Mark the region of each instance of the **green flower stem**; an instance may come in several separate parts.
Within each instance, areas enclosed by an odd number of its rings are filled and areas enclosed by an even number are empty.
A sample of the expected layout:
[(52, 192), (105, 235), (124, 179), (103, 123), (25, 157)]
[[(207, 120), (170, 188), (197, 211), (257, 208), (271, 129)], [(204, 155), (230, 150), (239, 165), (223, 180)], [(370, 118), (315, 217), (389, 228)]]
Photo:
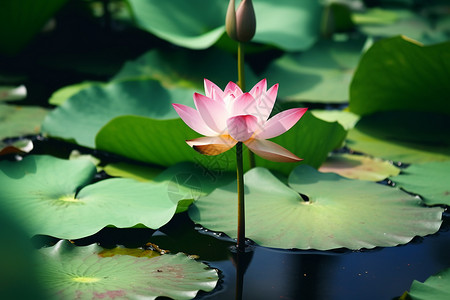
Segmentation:
[(245, 215), (244, 192), (244, 180), (243, 167), (242, 146), (242, 142), (238, 142), (236, 145), (236, 149), (237, 181), (238, 203), (238, 219), (237, 242), (237, 247), (238, 251), (245, 251)]
[[(244, 45), (242, 42), (238, 42), (238, 84), (242, 91), (245, 92), (245, 70), (244, 65), (245, 67), (244, 58)], [(255, 164), (255, 160), (254, 153), (248, 150), (250, 170), (256, 166)]]

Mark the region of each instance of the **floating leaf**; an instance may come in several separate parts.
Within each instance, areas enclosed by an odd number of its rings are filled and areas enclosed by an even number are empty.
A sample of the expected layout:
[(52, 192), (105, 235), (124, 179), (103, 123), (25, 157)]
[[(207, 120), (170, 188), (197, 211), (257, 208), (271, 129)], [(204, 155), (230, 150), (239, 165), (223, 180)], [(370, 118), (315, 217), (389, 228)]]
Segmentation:
[(330, 122), (337, 122), (342, 125), (345, 130), (349, 130), (354, 127), (357, 122), (360, 118), (360, 117), (353, 113), (347, 111), (337, 110), (312, 110), (311, 113), (316, 117), (325, 121)]
[[(206, 49), (215, 43), (225, 32), (224, 23), (228, 2), (217, 0), (206, 1), (202, 0), (192, 0), (188, 2), (180, 0), (162, 1), (152, 0), (148, 1), (140, 0), (129, 0), (138, 26), (165, 40), (177, 45), (193, 49)], [(254, 0), (256, 18), (258, 23), (253, 41), (273, 45), (289, 51), (307, 50), (318, 39), (322, 9), (320, 3), (314, 0), (297, 1), (293, 0), (279, 0), (275, 3), (267, 0)], [(206, 9), (208, 13), (203, 13)]]
[(444, 115), (422, 112), (380, 112), (360, 119), (354, 128), (349, 131), (347, 139), (347, 146), (354, 150), (385, 159), (407, 163), (421, 163), (431, 161), (441, 161), (450, 160), (450, 137), (448, 133), (450, 130), (450, 118)]
[(450, 70), (450, 42), (424, 47), (417, 43), (401, 36), (377, 41), (362, 57), (350, 87), (350, 101), (349, 110), (360, 115), (367, 115), (375, 112), (393, 110), (402, 110), (425, 111), (450, 114), (450, 103), (447, 98), (450, 93), (450, 86), (447, 81)]
[(82, 90), (97, 84), (102, 84), (99, 82), (83, 82), (81, 83), (75, 84), (64, 87), (59, 89), (52, 94), (48, 102), (53, 105), (60, 105), (66, 101), (68, 99), (74, 95)]
[[(237, 81), (237, 60), (228, 53), (214, 48), (203, 51), (189, 51), (185, 49), (179, 49), (168, 51), (152, 50), (144, 54), (136, 60), (125, 63), (121, 70), (112, 80), (149, 79), (155, 79), (160, 81), (164, 87), (181, 86), (195, 88), (202, 92), (204, 85), (203, 79), (207, 78), (221, 87), (225, 87), (229, 81)], [(247, 67), (245, 68), (246, 81), (249, 85), (256, 84), (258, 80), (251, 69)]]
[(95, 244), (83, 247), (77, 247), (66, 241), (60, 241), (55, 246), (39, 250), (40, 279), (55, 299), (77, 299), (111, 298), (130, 299), (155, 299), (162, 296), (174, 299), (191, 299), (195, 297), (199, 290), (209, 291), (213, 290), (218, 280), (217, 272), (203, 264), (195, 261), (180, 253), (175, 255), (168, 254), (154, 257), (139, 257), (128, 255), (105, 255), (104, 250)]
[(22, 106), (18, 106), (6, 105), (0, 104), (0, 140), (9, 137), (15, 137), (25, 135), (36, 134), (40, 132), (40, 125), (44, 119), (48, 112), (46, 109), (40, 107)]
[(48, 135), (69, 140), (75, 140), (78, 144), (90, 147), (94, 147), (95, 136), (102, 126), (115, 117), (122, 115), (138, 115), (151, 117), (161, 119), (166, 119), (173, 118), (178, 116), (172, 106), (172, 101), (176, 103), (192, 103), (193, 90), (176, 88), (165, 89), (157, 81), (151, 80), (134, 80), (136, 81), (113, 82), (105, 86), (101, 86), (95, 85), (82, 90), (74, 95), (49, 114), (42, 125), (42, 131)]
[(409, 294), (412, 300), (426, 300), (430, 299), (437, 300), (446, 300), (450, 298), (450, 292), (448, 288), (450, 284), (450, 268), (449, 268), (435, 275), (430, 277), (423, 283), (415, 280), (412, 284)]
[(399, 169), (388, 162), (380, 159), (359, 155), (340, 154), (342, 155), (331, 155), (319, 169), (320, 172), (327, 173), (335, 173), (347, 178), (374, 181), (379, 181), (391, 176), (395, 176), (401, 173)]
[[(234, 170), (235, 166), (235, 151), (231, 150), (219, 156), (207, 156), (199, 154), (186, 144), (185, 141), (201, 136), (189, 128), (181, 119), (163, 120), (156, 120), (148, 118), (135, 116), (122, 116), (112, 120), (100, 130), (96, 138), (97, 148), (149, 163), (165, 166), (169, 166), (179, 162), (188, 161), (194, 162), (202, 166), (206, 169), (219, 171)], [(338, 123), (330, 123), (317, 119), (308, 112), (294, 127), (282, 135), (271, 140), (304, 159), (307, 163), (317, 167), (327, 158), (329, 152), (341, 145), (346, 133)], [(297, 164), (289, 163), (279, 163), (268, 161), (256, 156), (256, 165), (263, 166), (288, 174)]]
[(413, 164), (406, 169), (398, 176), (392, 177), (391, 180), (395, 182), (399, 186), (410, 192), (421, 195), (427, 205), (445, 205), (450, 206), (450, 161), (446, 161), (444, 162), (435, 162), (419, 164)]
[(175, 193), (170, 193), (170, 181), (152, 182), (138, 182), (134, 180), (117, 178), (104, 180), (88, 185), (92, 181), (96, 171), (95, 167), (91, 162), (83, 160), (63, 160), (47, 156), (27, 156), (21, 162), (0, 161), (0, 207), (19, 217), (29, 235), (43, 234), (61, 238), (74, 239), (85, 237), (94, 234), (107, 225), (113, 225), (117, 227), (132, 227), (139, 224), (155, 229), (167, 223), (175, 213), (178, 203), (187, 194)]
[[(335, 174), (327, 174), (321, 173), (308, 166), (304, 165), (296, 168), (289, 177), (290, 188), (279, 181), (267, 169), (255, 168), (245, 173), (246, 228), (246, 236), (262, 246), (270, 247), (326, 250), (345, 247), (351, 249), (355, 249), (394, 246), (407, 243), (414, 237), (435, 233), (440, 227), (443, 209), (423, 207), (420, 200), (397, 189), (370, 182), (347, 179)], [(193, 221), (211, 230), (223, 232), (234, 238), (237, 236), (237, 205), (236, 182), (217, 189), (210, 194), (197, 200), (189, 210), (189, 215)], [(306, 195), (310, 201), (303, 200), (299, 193)]]
[(358, 63), (363, 45), (361, 40), (351, 40), (344, 42), (334, 42), (324, 41), (320, 42), (306, 52), (289, 54), (286, 54), (273, 62), (267, 69), (266, 76), (272, 80), (280, 84), (279, 97), (284, 100), (296, 100), (312, 102), (341, 103), (348, 102), (349, 98), (348, 92), (353, 73)]

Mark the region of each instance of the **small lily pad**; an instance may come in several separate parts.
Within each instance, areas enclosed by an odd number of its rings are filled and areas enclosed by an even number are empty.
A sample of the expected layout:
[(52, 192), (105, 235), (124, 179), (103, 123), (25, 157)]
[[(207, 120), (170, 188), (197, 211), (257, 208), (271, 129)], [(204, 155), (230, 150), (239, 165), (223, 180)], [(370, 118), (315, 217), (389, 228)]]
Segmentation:
[[(397, 189), (371, 182), (347, 179), (335, 174), (321, 173), (305, 164), (294, 169), (289, 178), (289, 187), (281, 182), (266, 169), (258, 168), (248, 171), (245, 176), (246, 226), (246, 236), (261, 245), (266, 247), (329, 250), (342, 247), (354, 249), (394, 246), (407, 243), (417, 235), (422, 236), (434, 233), (440, 228), (443, 209), (436, 207), (424, 207), (422, 201)], [(193, 221), (211, 230), (223, 232), (234, 238), (237, 236), (237, 188), (236, 182), (217, 189), (207, 196), (200, 198), (189, 208), (189, 215)], [(299, 193), (308, 197), (307, 202)]]
[(157, 182), (141, 182), (131, 179), (116, 178), (103, 180), (93, 184), (89, 184), (94, 178), (96, 168), (90, 161), (81, 159), (73, 160), (63, 160), (48, 156), (27, 156), (21, 162), (0, 161), (0, 206), (18, 217), (30, 236), (38, 234), (70, 239), (76, 239), (92, 235), (106, 226), (111, 225), (122, 228), (126, 228), (141, 224), (150, 228), (156, 229), (167, 223), (174, 216), (179, 201), (191, 195), (185, 189), (185, 193), (171, 193), (171, 178)]
[(49, 111), (41, 107), (23, 106), (17, 106), (0, 104), (0, 140), (9, 137), (15, 137), (25, 135), (31, 135), (39, 133), (40, 131), (41, 124), (48, 112)]
[(397, 185), (412, 193), (419, 194), (424, 200), (427, 205), (445, 205), (450, 206), (450, 161), (446, 161), (444, 162), (434, 162), (419, 164), (413, 164), (406, 169), (399, 175), (391, 178)]
[[(50, 295), (57, 299), (100, 299), (104, 298), (137, 299), (155, 299), (159, 297), (169, 297), (173, 299), (191, 299), (195, 297), (199, 290), (210, 291), (216, 286), (218, 279), (217, 271), (209, 268), (204, 264), (194, 260), (181, 253), (175, 255), (167, 254), (150, 257), (146, 254), (141, 257), (135, 253), (131, 255), (116, 254), (110, 255), (111, 250), (105, 254), (104, 249), (95, 244), (82, 247), (75, 246), (69, 242), (62, 240), (52, 247), (41, 249), (38, 263), (39, 269), (39, 278)], [(136, 250), (142, 252), (147, 250)]]
[(446, 300), (450, 298), (450, 292), (448, 288), (450, 284), (450, 267), (437, 274), (428, 278), (424, 283), (415, 280), (412, 284), (410, 290), (409, 294), (412, 300), (426, 300), (430, 299), (437, 300)]
[(379, 181), (391, 176), (395, 176), (399, 174), (400, 170), (389, 162), (380, 159), (359, 155), (339, 154), (341, 155), (331, 155), (319, 169), (320, 172), (327, 173), (335, 173), (347, 178), (372, 181)]

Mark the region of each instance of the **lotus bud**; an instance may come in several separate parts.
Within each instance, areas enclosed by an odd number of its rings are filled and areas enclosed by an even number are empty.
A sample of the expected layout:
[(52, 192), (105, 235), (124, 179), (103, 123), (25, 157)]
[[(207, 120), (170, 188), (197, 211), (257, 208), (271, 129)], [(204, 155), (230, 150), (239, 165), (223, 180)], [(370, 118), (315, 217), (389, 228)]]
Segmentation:
[(226, 21), (226, 29), (229, 36), (233, 39), (239, 42), (246, 42), (250, 41), (253, 37), (255, 33), (256, 29), (256, 19), (254, 10), (253, 5), (251, 0), (242, 0), (235, 13), (235, 0), (230, 0), (227, 12)]

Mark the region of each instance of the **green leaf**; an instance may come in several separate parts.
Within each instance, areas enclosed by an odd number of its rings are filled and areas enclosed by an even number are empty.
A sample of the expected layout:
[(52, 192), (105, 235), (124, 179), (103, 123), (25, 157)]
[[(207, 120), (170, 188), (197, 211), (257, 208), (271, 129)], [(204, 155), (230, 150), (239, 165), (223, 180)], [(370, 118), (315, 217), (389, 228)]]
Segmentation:
[(97, 84), (102, 84), (98, 82), (83, 82), (81, 83), (75, 84), (64, 87), (59, 89), (52, 94), (48, 102), (53, 105), (60, 105), (66, 101), (66, 100), (82, 90)]
[[(255, 168), (245, 174), (246, 228), (246, 236), (262, 246), (270, 247), (326, 250), (345, 247), (351, 249), (355, 249), (394, 246), (407, 243), (416, 235), (422, 236), (434, 233), (440, 228), (443, 209), (438, 207), (432, 208), (424, 207), (420, 200), (397, 189), (370, 182), (346, 179), (336, 174), (323, 174), (304, 164), (296, 168), (289, 177), (290, 188), (278, 180), (267, 169)], [(237, 236), (237, 188), (236, 182), (217, 189), (207, 196), (196, 201), (189, 210), (189, 215), (193, 221), (209, 229), (225, 233), (234, 238)], [(304, 201), (299, 193), (306, 195), (310, 201)]]
[(354, 127), (357, 122), (360, 118), (359, 116), (355, 114), (348, 111), (336, 110), (312, 110), (311, 113), (316, 117), (325, 121), (330, 122), (337, 122), (342, 125), (345, 130), (348, 130)]
[[(181, 86), (199, 89), (203, 90), (205, 77), (221, 87), (225, 87), (229, 81), (237, 81), (237, 60), (228, 53), (213, 48), (203, 51), (189, 51), (185, 49), (165, 50), (152, 50), (144, 54), (135, 60), (126, 62), (118, 74), (112, 79), (115, 81), (119, 80), (142, 79), (156, 79), (165, 87)], [(249, 86), (256, 84), (258, 80), (251, 69), (247, 67), (245, 68), (246, 81)]]
[(39, 31), (41, 31), (45, 24), (68, 0), (49, 0), (41, 3), (33, 0), (7, 0), (0, 2), (0, 42), (0, 52), (5, 54), (12, 55), (16, 54), (26, 46)]
[(432, 17), (424, 17), (425, 13), (421, 14), (406, 10), (393, 10), (376, 8), (367, 11), (366, 13), (358, 13), (354, 15), (354, 20), (359, 26), (360, 31), (366, 35), (373, 36), (378, 38), (383, 37), (390, 37), (398, 35), (403, 35), (426, 44), (432, 44), (446, 41), (450, 38), (449, 27), (439, 28), (435, 23), (442, 22), (449, 15), (438, 11), (441, 9), (435, 10), (439, 13), (434, 13)]
[(218, 1), (208, 1), (200, 0), (182, 1), (178, 0), (166, 1), (160, 1), (152, 0), (148, 1), (138, 0), (129, 0), (136, 22), (139, 27), (148, 31), (160, 38), (180, 46), (193, 49), (204, 49), (209, 47), (215, 43), (224, 32), (224, 24), (226, 9), (226, 3)]
[(353, 129), (349, 131), (347, 139), (347, 146), (353, 150), (361, 152), (384, 159), (407, 163), (420, 163), (432, 161), (441, 161), (450, 160), (450, 137), (448, 133), (450, 130), (450, 120), (448, 116), (438, 114), (422, 112), (402, 112), (382, 112), (367, 116), (362, 117)]
[[(181, 119), (163, 120), (156, 120), (148, 118), (135, 116), (122, 116), (112, 120), (100, 130), (96, 138), (96, 147), (101, 150), (105, 150), (137, 160), (164, 166), (169, 166), (179, 162), (188, 161), (194, 162), (208, 169), (222, 171), (235, 169), (235, 153), (233, 149), (218, 156), (205, 156), (198, 153), (186, 144), (185, 141), (201, 136), (186, 126)], [(326, 159), (330, 151), (340, 146), (344, 139), (346, 132), (339, 123), (329, 123), (318, 119), (307, 112), (295, 126), (281, 136), (275, 137), (272, 141), (284, 147), (302, 158), (307, 163), (317, 167)], [(256, 156), (256, 164), (287, 174), (298, 164), (270, 162)]]
[(36, 134), (40, 132), (40, 125), (44, 119), (48, 112), (46, 109), (40, 107), (24, 106), (18, 106), (6, 105), (0, 104), (0, 140), (4, 139), (8, 137), (15, 137), (25, 135)]
[(372, 181), (379, 181), (391, 176), (395, 176), (399, 174), (400, 170), (389, 162), (378, 159), (359, 155), (339, 154), (330, 156), (325, 163), (320, 166), (319, 171), (325, 173), (335, 173), (347, 178)]
[(450, 298), (450, 292), (448, 288), (450, 284), (450, 268), (448, 268), (435, 275), (430, 277), (423, 283), (415, 280), (412, 284), (409, 295), (414, 300), (425, 300), (429, 299), (438, 300), (446, 300)]
[(170, 181), (150, 182), (138, 182), (134, 180), (117, 178), (104, 180), (88, 185), (92, 181), (96, 171), (95, 166), (90, 162), (82, 159), (72, 160), (63, 160), (47, 156), (27, 156), (20, 162), (0, 161), (0, 206), (19, 217), (30, 236), (38, 234), (48, 235), (61, 238), (74, 239), (85, 237), (94, 234), (107, 225), (112, 225), (118, 227), (132, 227), (139, 224), (155, 229), (167, 223), (175, 213), (179, 200), (185, 199), (181, 193), (170, 193)]
[(396, 37), (376, 42), (363, 56), (356, 71), (350, 87), (350, 99), (349, 110), (357, 114), (365, 115), (380, 111), (397, 110), (406, 110), (434, 112), (450, 114), (450, 104), (448, 97), (450, 90), (448, 79), (450, 72), (450, 42), (424, 47), (417, 43), (402, 37)]
[[(193, 49), (205, 49), (216, 43), (226, 30), (224, 26), (227, 7), (227, 2), (219, 0), (192, 0), (188, 2), (180, 0), (162, 1), (152, 0), (148, 1), (140, 0), (129, 0), (138, 26), (165, 40), (177, 45)], [(257, 22), (256, 34), (253, 41), (276, 46), (289, 51), (307, 50), (318, 39), (321, 15), (322, 11), (320, 3), (314, 0), (297, 1), (293, 0), (279, 0), (275, 3), (267, 0), (255, 0), (254, 5)], [(201, 13), (207, 11), (209, 13)]]
[(42, 127), (42, 131), (48, 135), (69, 140), (75, 140), (78, 144), (89, 147), (95, 147), (95, 136), (102, 126), (115, 117), (122, 115), (138, 115), (151, 117), (161, 119), (170, 119), (178, 116), (172, 106), (171, 102), (182, 103), (192, 103), (192, 96), (194, 91), (189, 89), (173, 88), (166, 89), (161, 86), (159, 82), (152, 80), (134, 80), (136, 81), (113, 82), (105, 86), (101, 86), (95, 85), (82, 90), (71, 97), (60, 106), (51, 112), (44, 121)]
[(40, 279), (51, 295), (56, 299), (74, 299), (79, 298), (83, 299), (104, 298), (139, 299), (155, 299), (159, 297), (169, 297), (173, 299), (193, 299), (199, 290), (209, 291), (213, 290), (218, 280), (217, 271), (209, 268), (202, 263), (197, 262), (181, 253), (174, 255), (167, 254), (153, 257), (139, 257), (128, 255), (104, 255), (103, 249), (95, 244), (83, 247), (77, 247), (67, 241), (60, 241), (55, 246), (39, 250)]
[(358, 63), (363, 45), (363, 41), (359, 40), (349, 40), (345, 42), (339, 42), (321, 41), (307, 51), (302, 53), (292, 53), (286, 54), (276, 60), (270, 65), (265, 73), (267, 77), (280, 84), (279, 97), (284, 100), (292, 100), (312, 102), (341, 103), (348, 102), (349, 98), (348, 92), (353, 73)]
[(450, 161), (446, 161), (444, 162), (435, 162), (419, 164), (413, 164), (406, 169), (399, 175), (391, 178), (397, 185), (410, 192), (421, 195), (427, 205), (445, 205), (450, 206), (450, 186), (449, 182), (450, 174)]

